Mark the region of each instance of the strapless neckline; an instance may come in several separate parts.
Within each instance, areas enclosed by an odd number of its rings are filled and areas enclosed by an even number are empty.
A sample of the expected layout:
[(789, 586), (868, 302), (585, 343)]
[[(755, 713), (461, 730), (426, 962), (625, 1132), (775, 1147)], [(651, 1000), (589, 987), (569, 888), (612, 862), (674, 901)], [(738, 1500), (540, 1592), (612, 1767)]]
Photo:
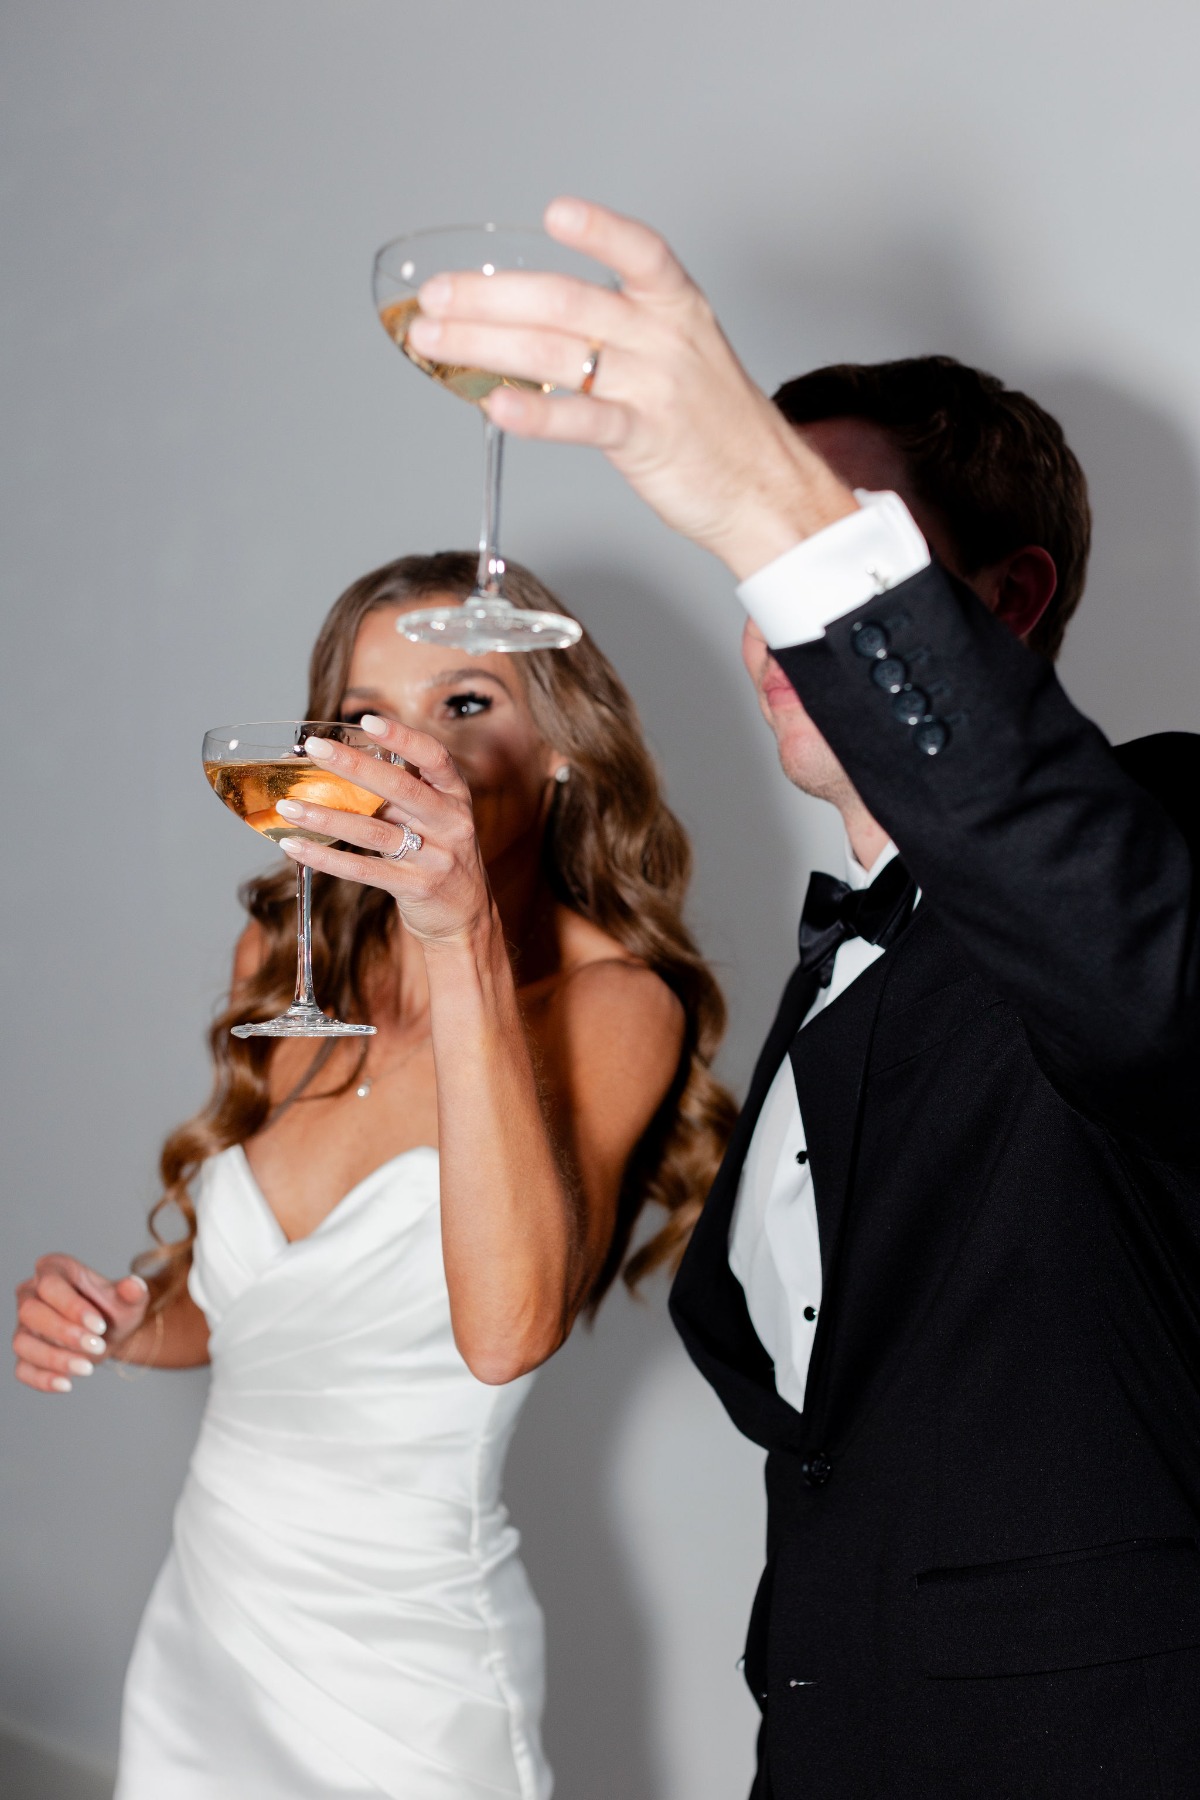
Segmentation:
[(427, 1145), (411, 1146), (379, 1164), (342, 1195), (311, 1231), (293, 1239), (288, 1237), (254, 1172), (243, 1145), (238, 1143), (225, 1152), (234, 1158), (246, 1188), (250, 1192), (269, 1225), (277, 1233), (282, 1249), (297, 1248), (318, 1235), (337, 1217), (350, 1209), (350, 1203), (404, 1161), (414, 1156), (439, 1154), (435, 1146)]

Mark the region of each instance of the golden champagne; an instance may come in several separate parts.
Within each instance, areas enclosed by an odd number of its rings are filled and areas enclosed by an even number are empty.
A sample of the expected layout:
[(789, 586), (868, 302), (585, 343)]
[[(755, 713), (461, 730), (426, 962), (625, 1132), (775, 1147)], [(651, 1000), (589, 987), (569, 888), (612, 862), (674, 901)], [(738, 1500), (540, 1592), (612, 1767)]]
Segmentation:
[(507, 376), (473, 367), (430, 360), (422, 356), (410, 347), (407, 340), (409, 326), (420, 311), (418, 298), (413, 297), (388, 305), (380, 310), (381, 321), (394, 342), (419, 369), (460, 397), (472, 403), (480, 402), (499, 385), (535, 392), (552, 392), (553, 385)]
[(302, 756), (270, 761), (205, 761), (204, 771), (216, 795), (249, 826), (275, 842), (287, 835), (322, 844), (334, 843), (336, 838), (286, 821), (276, 810), (277, 801), (289, 798), (361, 816), (373, 816), (385, 803), (380, 797), (335, 774), (316, 768)]

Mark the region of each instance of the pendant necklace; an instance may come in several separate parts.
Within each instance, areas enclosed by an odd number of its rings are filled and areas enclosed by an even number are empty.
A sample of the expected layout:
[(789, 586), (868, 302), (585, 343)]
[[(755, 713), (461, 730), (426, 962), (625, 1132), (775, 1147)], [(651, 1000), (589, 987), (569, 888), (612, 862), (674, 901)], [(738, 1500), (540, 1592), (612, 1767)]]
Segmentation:
[[(425, 1031), (392, 1066), (392, 1072), (399, 1071), (431, 1037), (431, 1031)], [(357, 1098), (366, 1099), (371, 1093), (375, 1079), (364, 1071), (368, 1053), (364, 1049), (363, 1062), (363, 1071), (354, 1091)]]

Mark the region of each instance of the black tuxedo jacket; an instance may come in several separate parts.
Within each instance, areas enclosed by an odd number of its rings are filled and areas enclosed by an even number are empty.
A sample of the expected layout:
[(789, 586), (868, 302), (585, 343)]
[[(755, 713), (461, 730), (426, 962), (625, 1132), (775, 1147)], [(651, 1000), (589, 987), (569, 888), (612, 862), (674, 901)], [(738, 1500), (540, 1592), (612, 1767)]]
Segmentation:
[[(934, 566), (829, 629), (823, 641), (776, 652), (807, 708), (922, 887), (922, 902), (894, 946), (801, 1033), (813, 986), (799, 971), (789, 983), (724, 1162), (672, 1291), (672, 1312), (689, 1350), (741, 1430), (768, 1450), (768, 1562), (751, 1617), (745, 1672), (764, 1710), (756, 1797), (789, 1800), (961, 1795), (1070, 1800), (1077, 1796), (1200, 1796), (1200, 894), (1200, 739), (1171, 733), (1114, 751), (1068, 701), (1046, 662), (1021, 647), (966, 589)], [(802, 1416), (781, 1399), (728, 1259), (728, 1229), (739, 1176), (760, 1107), (784, 1055), (791, 1058), (810, 1150), (825, 1284)], [(920, 689), (940, 729), (919, 735), (889, 692), (904, 677)]]

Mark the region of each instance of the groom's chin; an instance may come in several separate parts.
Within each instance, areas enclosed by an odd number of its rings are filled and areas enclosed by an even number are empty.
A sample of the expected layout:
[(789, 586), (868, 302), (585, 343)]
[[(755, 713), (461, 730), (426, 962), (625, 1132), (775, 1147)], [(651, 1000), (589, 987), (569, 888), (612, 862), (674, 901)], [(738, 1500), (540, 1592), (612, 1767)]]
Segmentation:
[(844, 773), (829, 745), (800, 705), (770, 712), (770, 721), (776, 740), (781, 768), (789, 781), (803, 791), (821, 798), (830, 798), (844, 783)]

